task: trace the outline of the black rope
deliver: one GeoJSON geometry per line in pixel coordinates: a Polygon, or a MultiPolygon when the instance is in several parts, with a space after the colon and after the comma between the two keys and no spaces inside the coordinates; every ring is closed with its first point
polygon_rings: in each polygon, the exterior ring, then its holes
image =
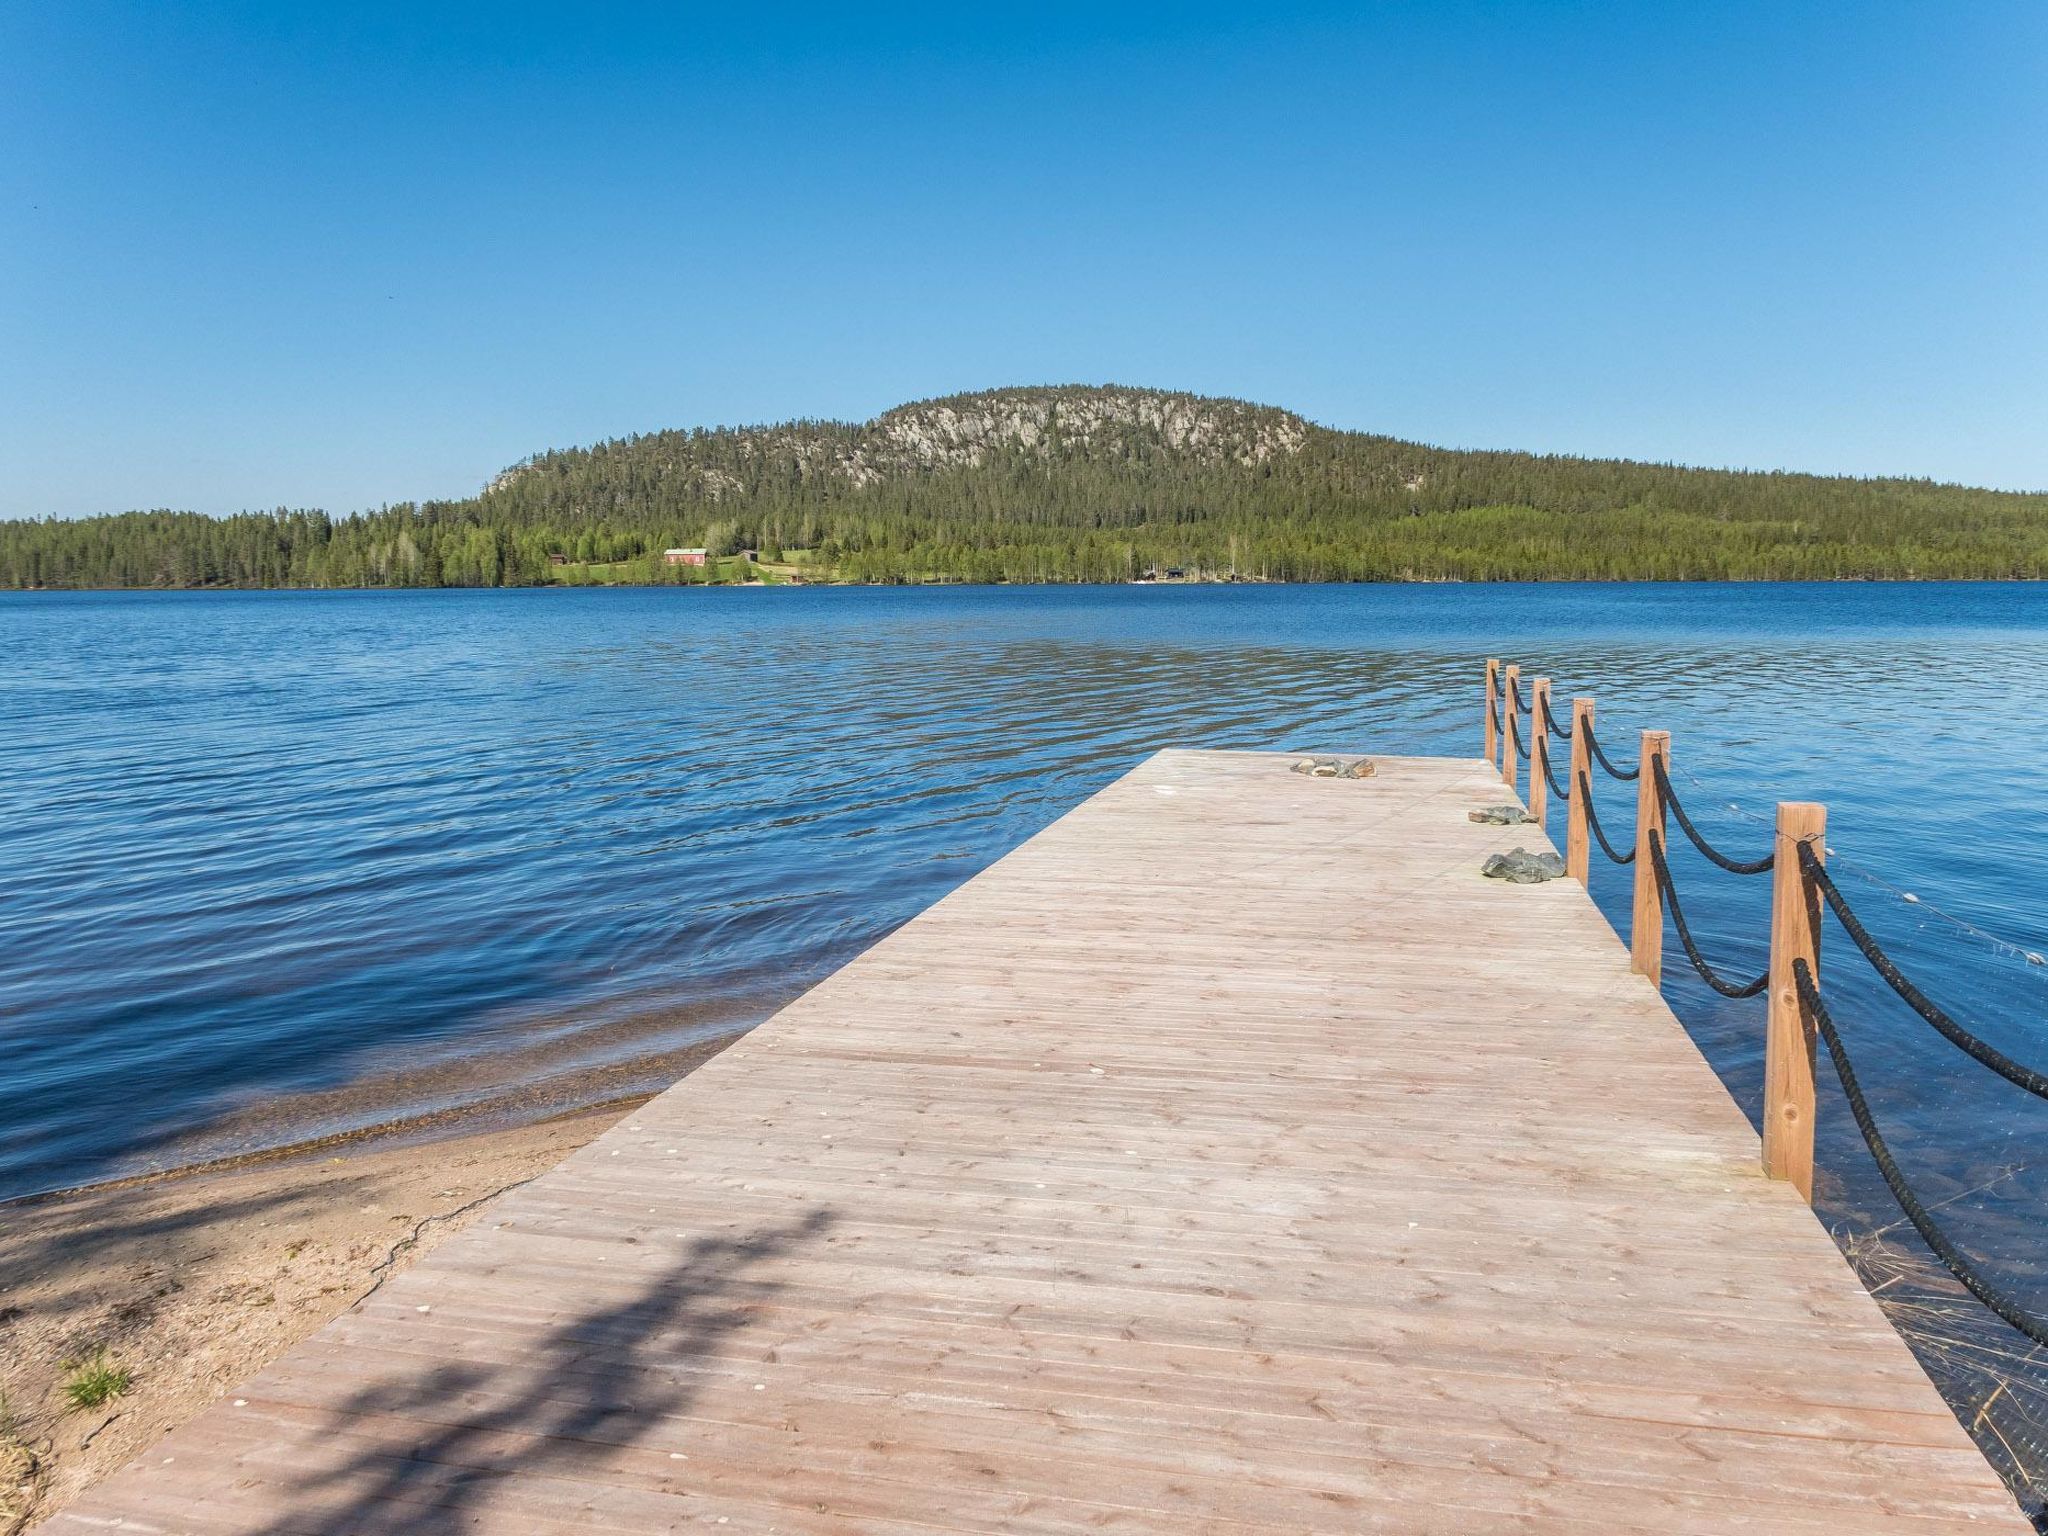
{"type": "Polygon", "coordinates": [[[1799,859],[1803,873],[1817,885],[1848,935],[1894,992],[1948,1040],[2001,1077],[2038,1097],[2048,1098],[2048,1076],[2018,1063],[1964,1028],[1909,981],[1863,926],[1808,843],[1799,844],[1799,859]]]}
{"type": "Polygon", "coordinates": [[[1804,959],[1793,960],[1792,971],[1803,1011],[1827,1048],[1854,1119],[1894,1199],[1924,1241],[1962,1285],[1996,1315],[2037,1344],[2048,1345],[2048,1324],[2020,1307],[1983,1276],[1951,1242],[1905,1180],[1873,1118],[1843,1044],[1804,959]]]}
{"type": "Polygon", "coordinates": [[[1550,708],[1548,696],[1543,697],[1542,706],[1545,728],[1558,738],[1569,741],[1572,736],[1572,731],[1558,726],[1554,715],[1550,708]]]}
{"type": "Polygon", "coordinates": [[[1513,733],[1514,741],[1518,756],[1525,761],[1531,759],[1531,747],[1522,741],[1522,732],[1517,728],[1513,733]]]}
{"type": "Polygon", "coordinates": [[[1518,713],[1526,711],[1528,707],[1522,699],[1518,679],[1510,678],[1506,684],[1506,694],[1511,698],[1515,708],[1518,713]]]}
{"type": "Polygon", "coordinates": [[[1705,961],[1693,939],[1679,902],[1666,859],[1662,837],[1653,829],[1649,833],[1648,842],[1654,873],[1686,956],[1703,980],[1718,993],[1733,999],[1753,998],[1765,989],[1769,980],[1768,969],[1750,982],[1738,984],[1726,981],[1705,961]]]}
{"type": "Polygon", "coordinates": [[[1496,734],[1502,730],[1502,716],[1498,701],[1494,697],[1489,697],[1488,706],[1491,723],[1496,734]]]}
{"type": "Polygon", "coordinates": [[[1694,825],[1680,803],[1672,787],[1662,761],[1658,760],[1652,765],[1655,789],[1664,807],[1671,811],[1683,831],[1698,851],[1716,865],[1737,875],[1754,875],[1772,870],[1775,862],[1775,852],[1755,861],[1740,861],[1729,858],[1710,845],[1694,825]]]}
{"type": "Polygon", "coordinates": [[[1587,822],[1603,851],[1615,863],[1625,865],[1634,862],[1635,852],[1633,848],[1625,856],[1616,852],[1608,841],[1600,825],[1586,774],[1582,770],[1578,778],[1578,784],[1583,800],[1587,822]]]}
{"type": "Polygon", "coordinates": [[[1635,768],[1624,770],[1615,765],[1606,755],[1600,745],[1589,724],[1585,732],[1588,743],[1594,756],[1608,773],[1618,779],[1625,781],[1639,779],[1641,771],[1640,762],[1635,768]]]}
{"type": "Polygon", "coordinates": [[[1559,784],[1552,768],[1553,755],[1547,749],[1543,756],[1542,768],[1544,776],[1553,794],[1561,801],[1569,801],[1569,792],[1567,787],[1559,784]]]}

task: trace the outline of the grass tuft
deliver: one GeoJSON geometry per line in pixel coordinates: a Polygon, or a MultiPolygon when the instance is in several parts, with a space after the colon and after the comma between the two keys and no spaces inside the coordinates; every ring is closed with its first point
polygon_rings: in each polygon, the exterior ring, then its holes
{"type": "Polygon", "coordinates": [[[116,1364],[103,1347],[86,1358],[69,1364],[62,1385],[62,1393],[73,1411],[99,1407],[126,1393],[134,1381],[130,1369],[116,1364]]]}

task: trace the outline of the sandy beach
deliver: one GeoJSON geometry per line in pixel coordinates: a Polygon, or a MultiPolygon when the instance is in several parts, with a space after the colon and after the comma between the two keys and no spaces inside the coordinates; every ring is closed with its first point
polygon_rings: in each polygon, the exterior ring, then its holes
{"type": "MultiPolygon", "coordinates": [[[[488,1209],[494,1197],[549,1168],[617,1121],[642,1096],[522,1125],[364,1140],[303,1154],[0,1205],[0,1536],[50,1513],[146,1449],[153,1440],[223,1394],[488,1209]],[[63,1387],[72,1365],[104,1350],[112,1366],[133,1376],[126,1392],[95,1408],[69,1405],[63,1387]]],[[[729,1041],[699,1046],[681,1070],[695,1068],[729,1041]]]]}

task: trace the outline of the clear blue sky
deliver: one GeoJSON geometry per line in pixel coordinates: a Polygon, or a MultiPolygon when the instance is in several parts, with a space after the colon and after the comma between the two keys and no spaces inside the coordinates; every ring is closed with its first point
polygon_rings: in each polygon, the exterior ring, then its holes
{"type": "Polygon", "coordinates": [[[1438,442],[2048,487],[2048,8],[2038,0],[1911,4],[1387,4],[1332,8],[1064,5],[798,9],[743,6],[23,3],[0,6],[0,515],[315,504],[340,512],[389,500],[464,493],[527,452],[657,427],[874,413],[902,400],[997,384],[1110,380],[1247,396],[1328,422],[1438,442]]]}

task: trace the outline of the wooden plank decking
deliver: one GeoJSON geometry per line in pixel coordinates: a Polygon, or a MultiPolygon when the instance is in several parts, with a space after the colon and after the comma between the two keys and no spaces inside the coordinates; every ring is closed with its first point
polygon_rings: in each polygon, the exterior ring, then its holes
{"type": "Polygon", "coordinates": [[[1498,778],[1476,760],[1386,759],[1368,782],[1311,781],[1269,755],[1166,752],[1095,797],[437,1251],[49,1525],[50,1532],[871,1532],[1905,1532],[2027,1530],[2009,1497],[1791,1187],[1761,1178],[1755,1134],[1577,884],[1511,887],[1478,878],[1481,856],[1536,834],[1469,824],[1466,809],[1500,799],[1498,778]]]}

